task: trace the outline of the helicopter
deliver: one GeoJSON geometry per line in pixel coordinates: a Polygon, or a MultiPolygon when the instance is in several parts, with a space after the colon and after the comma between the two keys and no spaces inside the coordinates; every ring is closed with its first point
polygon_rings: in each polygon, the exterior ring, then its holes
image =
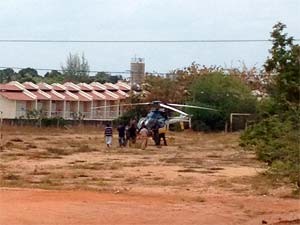
{"type": "MultiPolygon", "coordinates": [[[[158,128],[162,128],[166,126],[169,127],[170,124],[172,124],[180,122],[187,122],[189,123],[189,127],[191,127],[191,115],[190,115],[183,111],[176,108],[174,107],[187,108],[193,108],[197,109],[215,111],[219,111],[217,110],[212,108],[197,106],[184,104],[168,103],[163,103],[162,101],[156,100],[151,102],[137,103],[133,103],[123,104],[119,105],[119,106],[152,106],[153,109],[144,117],[140,118],[137,124],[137,128],[139,131],[144,124],[149,131],[150,131],[156,127],[158,128]],[[170,110],[180,115],[178,116],[172,117],[168,117],[166,110],[170,110]]],[[[94,109],[106,107],[111,107],[118,106],[118,105],[110,105],[111,106],[106,106],[94,107],[94,109]]]]}
{"type": "Polygon", "coordinates": [[[189,127],[191,127],[191,115],[190,115],[183,111],[176,108],[174,107],[187,108],[193,108],[205,110],[218,111],[212,108],[190,105],[182,104],[168,103],[164,103],[160,101],[151,101],[153,102],[144,103],[140,103],[146,105],[150,105],[154,107],[147,115],[146,117],[141,117],[137,125],[138,129],[144,124],[148,130],[152,130],[157,125],[159,129],[165,126],[169,127],[170,124],[172,124],[180,122],[187,122],[189,123],[189,127]],[[170,110],[180,115],[173,117],[168,117],[166,111],[166,110],[170,110]]]}

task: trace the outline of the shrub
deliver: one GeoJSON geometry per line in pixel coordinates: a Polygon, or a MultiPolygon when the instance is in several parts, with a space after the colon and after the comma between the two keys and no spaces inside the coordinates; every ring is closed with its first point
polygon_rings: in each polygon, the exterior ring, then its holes
{"type": "Polygon", "coordinates": [[[61,127],[65,127],[63,126],[67,125],[67,121],[60,117],[56,117],[52,118],[43,118],[41,121],[41,125],[47,127],[54,126],[61,127]]]}
{"type": "Polygon", "coordinates": [[[288,178],[293,182],[297,182],[299,188],[300,186],[300,147],[299,143],[300,113],[299,103],[300,91],[299,87],[300,85],[300,45],[293,45],[293,38],[289,37],[282,31],[286,26],[281,23],[277,23],[273,28],[271,35],[273,44],[272,48],[269,52],[271,53],[264,66],[267,73],[274,74],[270,78],[272,82],[270,82],[269,92],[270,98],[260,104],[258,118],[260,121],[256,124],[248,129],[241,137],[241,145],[248,149],[254,149],[259,159],[266,162],[270,165],[269,174],[283,178],[288,178]]]}
{"type": "Polygon", "coordinates": [[[247,150],[254,150],[259,160],[267,162],[270,167],[269,173],[283,178],[285,177],[289,178],[293,182],[300,183],[299,176],[300,178],[300,169],[299,128],[299,114],[292,114],[287,112],[280,117],[278,115],[274,115],[261,121],[255,125],[248,128],[241,136],[241,145],[247,150]]]}
{"type": "Polygon", "coordinates": [[[191,94],[190,104],[197,105],[216,109],[219,111],[214,111],[194,109],[189,109],[189,113],[193,115],[193,128],[197,130],[224,130],[225,122],[229,120],[230,113],[254,113],[256,109],[256,100],[254,96],[252,96],[250,88],[243,82],[239,78],[219,72],[212,72],[195,79],[190,88],[191,94]]]}

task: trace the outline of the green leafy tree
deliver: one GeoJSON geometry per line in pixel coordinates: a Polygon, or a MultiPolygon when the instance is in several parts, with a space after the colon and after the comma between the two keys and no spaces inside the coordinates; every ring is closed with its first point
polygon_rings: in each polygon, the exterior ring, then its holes
{"type": "Polygon", "coordinates": [[[281,105],[282,110],[286,110],[292,107],[297,108],[299,107],[300,93],[300,45],[294,45],[292,37],[287,37],[287,33],[283,33],[284,28],[287,26],[281,23],[277,23],[273,28],[273,32],[271,34],[273,45],[269,52],[272,54],[268,58],[265,64],[265,70],[269,73],[273,74],[274,80],[272,87],[272,97],[275,98],[277,103],[281,105]]]}
{"type": "Polygon", "coordinates": [[[116,75],[112,75],[108,73],[104,72],[97,72],[95,76],[91,78],[94,82],[95,81],[102,83],[106,83],[107,82],[112,83],[116,83],[119,81],[117,80],[122,80],[122,76],[116,75]]]}
{"type": "Polygon", "coordinates": [[[194,62],[191,65],[182,69],[175,70],[170,73],[170,79],[174,80],[176,84],[176,89],[175,89],[178,93],[180,97],[180,101],[183,102],[187,101],[190,97],[191,96],[190,87],[195,81],[196,80],[202,77],[212,73],[217,72],[223,73],[224,72],[223,68],[215,66],[207,67],[203,65],[203,66],[199,65],[194,62]]]}
{"type": "Polygon", "coordinates": [[[10,68],[5,69],[1,70],[0,71],[0,83],[7,83],[13,80],[15,80],[16,76],[16,74],[14,70],[10,68]]]}
{"type": "Polygon", "coordinates": [[[20,70],[19,71],[18,73],[20,77],[27,77],[25,76],[31,77],[35,77],[39,76],[37,70],[27,67],[29,68],[25,68],[20,70]]]}
{"type": "Polygon", "coordinates": [[[62,73],[56,70],[50,70],[52,71],[48,72],[44,75],[44,82],[49,83],[62,83],[64,79],[64,77],[62,73]]]}
{"type": "Polygon", "coordinates": [[[108,82],[109,78],[109,74],[105,72],[97,72],[94,78],[95,81],[102,83],[108,82]]]}
{"type": "Polygon", "coordinates": [[[255,150],[257,157],[270,165],[269,173],[277,177],[288,178],[293,182],[297,182],[300,187],[300,179],[299,136],[300,124],[299,120],[300,116],[299,104],[300,90],[300,50],[299,45],[294,45],[292,37],[288,37],[286,33],[283,33],[285,25],[281,23],[277,23],[273,28],[271,35],[273,43],[269,56],[265,64],[266,71],[272,75],[272,82],[270,88],[270,98],[262,103],[259,113],[264,116],[259,117],[260,120],[253,126],[248,129],[241,137],[241,145],[248,149],[255,150]]]}
{"type": "Polygon", "coordinates": [[[28,68],[21,69],[17,74],[16,80],[20,82],[21,83],[28,81],[35,83],[36,83],[42,80],[42,77],[38,74],[37,70],[28,67],[28,68]]]}
{"type": "Polygon", "coordinates": [[[195,129],[214,130],[219,130],[224,129],[225,122],[229,120],[230,113],[254,113],[256,108],[256,100],[254,96],[252,96],[250,88],[238,78],[233,76],[226,75],[220,72],[213,72],[194,80],[190,87],[191,96],[190,99],[190,103],[196,105],[209,107],[217,109],[219,111],[197,110],[191,109],[190,111],[193,116],[193,124],[195,129]]]}

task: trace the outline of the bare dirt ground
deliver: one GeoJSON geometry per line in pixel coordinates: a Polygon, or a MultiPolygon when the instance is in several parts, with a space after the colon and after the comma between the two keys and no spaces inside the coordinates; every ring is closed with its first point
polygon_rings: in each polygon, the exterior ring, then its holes
{"type": "Polygon", "coordinates": [[[0,153],[1,160],[0,193],[0,225],[57,224],[61,225],[74,224],[92,225],[105,224],[212,224],[216,225],[243,224],[300,224],[300,200],[291,195],[291,187],[271,181],[261,174],[266,169],[265,165],[257,161],[252,153],[242,151],[238,145],[239,134],[205,134],[188,131],[177,133],[167,133],[169,145],[157,149],[150,140],[150,147],[145,150],[137,148],[117,148],[117,137],[114,137],[114,148],[108,149],[104,146],[103,133],[100,129],[81,127],[69,130],[20,127],[4,127],[3,149],[0,153]]]}

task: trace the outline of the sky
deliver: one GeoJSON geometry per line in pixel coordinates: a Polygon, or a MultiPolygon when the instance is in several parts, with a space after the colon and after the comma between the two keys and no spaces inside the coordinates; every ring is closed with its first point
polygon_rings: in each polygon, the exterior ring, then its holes
{"type": "MultiPolygon", "coordinates": [[[[286,33],[295,38],[300,38],[300,0],[108,0],[68,0],[0,0],[0,40],[7,39],[87,40],[206,40],[229,39],[268,39],[273,25],[279,21],[287,25],[286,33]]],[[[268,50],[272,45],[266,42],[244,43],[10,43],[0,42],[0,67],[26,67],[60,69],[65,62],[69,53],[76,54],[84,53],[92,71],[130,71],[130,61],[134,56],[145,58],[146,72],[167,72],[189,66],[193,62],[206,66],[215,65],[225,67],[238,67],[244,64],[248,67],[261,67],[268,55],[268,50]]],[[[45,70],[39,73],[44,74],[45,70]]]]}

